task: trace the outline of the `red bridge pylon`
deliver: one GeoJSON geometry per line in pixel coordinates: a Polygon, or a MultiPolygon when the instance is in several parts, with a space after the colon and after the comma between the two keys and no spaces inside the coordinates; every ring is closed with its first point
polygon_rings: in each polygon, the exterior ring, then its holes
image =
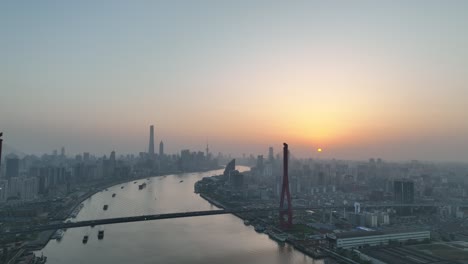
{"type": "Polygon", "coordinates": [[[280,204],[279,214],[280,220],[280,227],[285,229],[292,228],[292,208],[291,197],[289,187],[288,168],[288,164],[289,158],[288,160],[289,153],[288,148],[288,144],[283,143],[284,147],[283,148],[283,179],[281,195],[280,204]],[[286,199],[286,204],[285,202],[286,199]]]}

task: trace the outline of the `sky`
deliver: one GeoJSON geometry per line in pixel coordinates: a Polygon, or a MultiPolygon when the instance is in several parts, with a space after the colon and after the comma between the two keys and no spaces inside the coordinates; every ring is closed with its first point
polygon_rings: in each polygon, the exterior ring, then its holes
{"type": "Polygon", "coordinates": [[[147,151],[149,125],[155,124],[155,141],[164,140],[166,151],[175,153],[185,148],[202,151],[208,141],[211,151],[235,154],[266,154],[270,145],[279,151],[283,142],[287,142],[296,157],[318,157],[317,148],[323,148],[320,158],[363,159],[375,157],[391,160],[421,160],[468,161],[468,33],[468,1],[450,1],[217,1],[118,1],[18,1],[0,0],[0,126],[6,144],[25,153],[49,153],[64,146],[69,154],[85,152],[107,154],[114,149],[120,154],[147,151]]]}

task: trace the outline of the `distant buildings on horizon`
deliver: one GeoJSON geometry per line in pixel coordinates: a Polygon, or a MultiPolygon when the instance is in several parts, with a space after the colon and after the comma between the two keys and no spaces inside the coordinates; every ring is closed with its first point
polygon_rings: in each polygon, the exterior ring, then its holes
{"type": "Polygon", "coordinates": [[[115,178],[121,179],[151,175],[158,175],[167,173],[188,172],[215,169],[219,168],[217,158],[213,158],[206,146],[206,152],[200,151],[194,152],[184,148],[179,154],[166,155],[164,148],[164,143],[161,139],[159,146],[159,152],[156,153],[154,147],[155,137],[154,125],[150,125],[150,130],[148,150],[137,155],[121,155],[117,158],[117,153],[112,150],[108,156],[97,157],[87,152],[73,156],[74,158],[66,156],[65,147],[61,147],[60,152],[54,149],[51,154],[44,154],[40,157],[33,155],[26,155],[21,158],[14,154],[9,154],[2,158],[4,162],[0,165],[0,203],[8,201],[31,201],[44,196],[52,197],[64,195],[79,184],[90,181],[98,181],[115,178]]]}

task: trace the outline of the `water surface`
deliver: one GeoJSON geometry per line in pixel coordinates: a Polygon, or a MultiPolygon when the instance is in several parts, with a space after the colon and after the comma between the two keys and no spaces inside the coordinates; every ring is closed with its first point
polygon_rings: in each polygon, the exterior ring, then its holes
{"type": "MultiPolygon", "coordinates": [[[[91,227],[68,229],[60,242],[53,240],[41,251],[48,257],[47,264],[94,264],[110,263],[115,264],[140,263],[172,263],[176,264],[191,263],[201,264],[222,263],[230,264],[245,263],[269,264],[282,263],[324,263],[323,260],[314,260],[287,245],[281,246],[266,235],[256,233],[252,226],[245,226],[242,220],[232,215],[209,216],[128,223],[91,227]],[[105,230],[104,240],[98,240],[97,236],[98,230],[105,230]],[[88,244],[82,244],[83,235],[89,235],[88,244]]],[[[219,209],[210,204],[194,192],[194,183],[204,177],[221,174],[222,170],[201,173],[189,173],[155,177],[126,183],[114,186],[96,194],[83,202],[84,206],[75,220],[86,220],[137,215],[219,209]],[[148,185],[140,191],[138,185],[144,182],[148,185]],[[106,203],[109,207],[107,211],[102,210],[106,203]],[[111,198],[114,192],[116,198],[111,198]]],[[[238,167],[240,171],[248,170],[248,167],[238,167]]]]}

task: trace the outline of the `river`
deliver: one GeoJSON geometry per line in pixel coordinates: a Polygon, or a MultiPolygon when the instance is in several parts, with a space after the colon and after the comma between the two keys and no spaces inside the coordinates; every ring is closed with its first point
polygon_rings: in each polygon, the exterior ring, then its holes
{"type": "MultiPolygon", "coordinates": [[[[315,260],[294,249],[288,245],[280,245],[263,234],[259,234],[250,226],[245,226],[242,220],[232,215],[218,215],[198,217],[129,223],[69,229],[60,241],[51,240],[42,251],[48,258],[47,264],[98,264],[109,263],[116,264],[139,263],[165,263],[169,264],[198,263],[202,264],[221,263],[230,264],[245,263],[270,264],[279,263],[324,263],[324,260],[315,260]],[[104,240],[98,240],[97,236],[98,230],[105,230],[104,240]],[[82,244],[83,235],[89,235],[88,244],[82,244]]],[[[188,173],[154,177],[147,179],[129,182],[111,187],[106,191],[98,192],[83,202],[84,206],[77,216],[75,220],[85,220],[150,214],[219,209],[194,193],[194,183],[204,177],[221,174],[221,170],[199,173],[188,173]],[[138,184],[147,183],[146,189],[138,190],[138,184]],[[102,210],[105,203],[109,206],[107,211],[102,210]],[[117,194],[113,199],[112,193],[117,194]]],[[[248,167],[237,166],[240,171],[248,170],[248,167]]]]}

